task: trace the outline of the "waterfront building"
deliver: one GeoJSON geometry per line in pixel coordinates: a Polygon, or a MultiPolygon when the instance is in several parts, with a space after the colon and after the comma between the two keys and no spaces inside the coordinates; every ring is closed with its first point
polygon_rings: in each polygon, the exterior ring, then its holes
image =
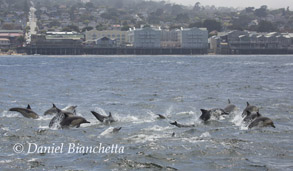
{"type": "Polygon", "coordinates": [[[156,29],[148,27],[144,27],[146,28],[140,28],[138,29],[134,28],[129,30],[128,33],[129,41],[132,46],[138,48],[160,48],[161,46],[161,29],[156,29]]]}
{"type": "Polygon", "coordinates": [[[276,53],[280,54],[285,53],[292,53],[289,52],[293,45],[292,41],[292,37],[287,33],[279,33],[275,32],[267,33],[261,33],[245,31],[232,31],[225,33],[221,33],[217,36],[210,37],[210,42],[211,48],[215,53],[226,54],[253,54],[272,53],[276,53]]]}
{"type": "Polygon", "coordinates": [[[85,31],[85,37],[86,41],[94,41],[101,38],[106,37],[110,39],[115,40],[117,44],[117,46],[124,46],[128,41],[127,31],[113,30],[105,30],[101,31],[95,30],[85,31]]]}
{"type": "Polygon", "coordinates": [[[10,40],[6,38],[0,38],[0,50],[5,49],[9,49],[10,47],[10,40]]]}
{"type": "Polygon", "coordinates": [[[181,46],[179,36],[180,30],[178,29],[176,30],[162,30],[161,35],[161,47],[164,48],[179,48],[181,46]]]}
{"type": "Polygon", "coordinates": [[[22,30],[0,30],[0,38],[2,42],[1,43],[1,49],[5,47],[6,48],[17,47],[22,45],[21,43],[23,42],[18,41],[18,37],[19,38],[24,36],[24,34],[22,30]]]}
{"type": "Polygon", "coordinates": [[[206,28],[199,28],[193,27],[195,28],[181,28],[180,33],[179,31],[179,36],[181,47],[182,48],[188,48],[203,49],[207,49],[208,47],[208,32],[206,28]]]}

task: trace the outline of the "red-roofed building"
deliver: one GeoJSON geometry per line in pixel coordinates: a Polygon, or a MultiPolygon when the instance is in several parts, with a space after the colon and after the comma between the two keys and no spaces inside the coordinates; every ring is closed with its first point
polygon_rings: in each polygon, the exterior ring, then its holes
{"type": "Polygon", "coordinates": [[[18,37],[19,38],[24,36],[24,34],[22,30],[0,30],[0,38],[3,42],[1,44],[1,49],[5,46],[7,48],[6,44],[8,44],[7,42],[7,38],[9,41],[9,46],[7,47],[17,47],[22,45],[23,44],[19,41],[18,37]],[[2,45],[3,43],[3,47],[2,45]]]}

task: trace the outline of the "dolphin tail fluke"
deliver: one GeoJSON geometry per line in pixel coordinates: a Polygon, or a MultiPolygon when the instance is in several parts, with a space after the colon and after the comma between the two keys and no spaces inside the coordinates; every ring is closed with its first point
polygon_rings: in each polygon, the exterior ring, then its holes
{"type": "Polygon", "coordinates": [[[171,126],[172,125],[178,126],[178,125],[177,121],[173,121],[175,122],[170,122],[171,126]]]}
{"type": "Polygon", "coordinates": [[[105,118],[106,117],[94,111],[91,111],[91,112],[96,118],[97,119],[101,122],[103,122],[105,118]]]}
{"type": "Polygon", "coordinates": [[[18,112],[19,110],[19,108],[10,108],[9,111],[14,111],[18,112]]]}

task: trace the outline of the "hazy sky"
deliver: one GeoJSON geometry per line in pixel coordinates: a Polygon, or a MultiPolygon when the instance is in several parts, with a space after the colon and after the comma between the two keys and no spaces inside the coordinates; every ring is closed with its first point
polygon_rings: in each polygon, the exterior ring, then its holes
{"type": "Polygon", "coordinates": [[[197,2],[200,2],[202,6],[209,5],[214,5],[218,7],[220,6],[229,7],[250,7],[252,6],[258,8],[263,5],[267,5],[269,9],[284,8],[290,7],[290,10],[293,10],[293,0],[164,0],[167,2],[173,2],[184,5],[193,5],[197,2]]]}

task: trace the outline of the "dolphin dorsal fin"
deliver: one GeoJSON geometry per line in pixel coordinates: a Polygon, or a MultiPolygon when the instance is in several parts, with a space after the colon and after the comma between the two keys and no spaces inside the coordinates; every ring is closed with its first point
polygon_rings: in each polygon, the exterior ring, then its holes
{"type": "Polygon", "coordinates": [[[231,102],[229,98],[228,100],[228,104],[232,103],[231,102]]]}
{"type": "Polygon", "coordinates": [[[260,117],[262,115],[258,112],[257,111],[257,116],[260,117]]]}
{"type": "Polygon", "coordinates": [[[205,109],[200,109],[202,113],[204,113],[208,111],[205,109]]]}
{"type": "Polygon", "coordinates": [[[30,105],[28,103],[27,109],[31,109],[30,105]]]}
{"type": "Polygon", "coordinates": [[[110,111],[109,113],[109,117],[112,117],[112,115],[110,111]]]}
{"type": "Polygon", "coordinates": [[[70,116],[66,113],[62,113],[64,114],[64,118],[66,118],[70,116]]]}
{"type": "Polygon", "coordinates": [[[248,107],[250,105],[248,101],[247,104],[248,107]]]}
{"type": "Polygon", "coordinates": [[[56,106],[53,102],[53,107],[56,108],[56,106]]]}

